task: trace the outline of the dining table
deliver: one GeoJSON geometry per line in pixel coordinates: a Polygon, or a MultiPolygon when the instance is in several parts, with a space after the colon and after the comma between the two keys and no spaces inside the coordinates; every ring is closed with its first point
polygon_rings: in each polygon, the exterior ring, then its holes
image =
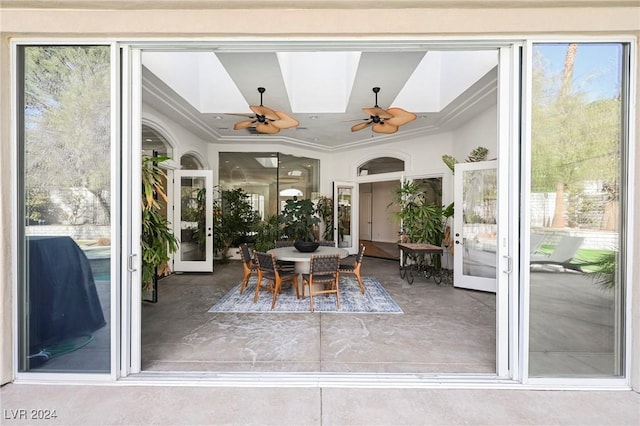
{"type": "MultiPolygon", "coordinates": [[[[267,252],[274,255],[277,260],[281,261],[294,262],[294,272],[301,274],[309,274],[311,257],[314,255],[316,256],[325,255],[337,255],[342,259],[347,257],[350,253],[345,249],[336,247],[320,246],[312,252],[301,252],[292,246],[273,248],[267,252]]],[[[298,283],[300,294],[304,296],[304,287],[302,284],[302,279],[300,276],[298,283]]],[[[318,287],[323,286],[320,283],[318,287]]],[[[313,288],[317,288],[315,284],[313,288]]]]}
{"type": "Polygon", "coordinates": [[[295,272],[305,274],[309,272],[310,262],[312,255],[338,255],[342,259],[347,257],[350,253],[345,249],[336,247],[320,246],[313,252],[301,252],[292,246],[270,249],[268,253],[273,254],[277,260],[281,261],[294,262],[295,272]]]}

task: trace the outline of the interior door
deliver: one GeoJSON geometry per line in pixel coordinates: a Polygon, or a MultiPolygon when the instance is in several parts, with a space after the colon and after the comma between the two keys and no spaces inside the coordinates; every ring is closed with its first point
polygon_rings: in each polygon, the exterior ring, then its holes
{"type": "Polygon", "coordinates": [[[213,272],[213,199],[212,188],[213,174],[211,170],[175,170],[174,175],[174,233],[180,242],[178,251],[174,254],[174,272],[213,272]]]}
{"type": "Polygon", "coordinates": [[[496,275],[498,261],[497,248],[498,193],[497,188],[497,160],[456,164],[454,178],[454,199],[455,203],[454,230],[454,286],[462,288],[491,292],[496,292],[496,275]]]}
{"type": "Polygon", "coordinates": [[[360,191],[360,201],[359,205],[360,209],[359,220],[359,233],[360,239],[365,240],[372,240],[372,193],[370,192],[364,193],[360,191]]]}
{"type": "Polygon", "coordinates": [[[357,198],[355,183],[343,182],[334,182],[333,194],[334,208],[334,241],[338,242],[337,246],[345,249],[351,254],[356,254],[359,246],[359,241],[354,219],[358,217],[356,209],[357,207],[354,202],[357,198]]]}

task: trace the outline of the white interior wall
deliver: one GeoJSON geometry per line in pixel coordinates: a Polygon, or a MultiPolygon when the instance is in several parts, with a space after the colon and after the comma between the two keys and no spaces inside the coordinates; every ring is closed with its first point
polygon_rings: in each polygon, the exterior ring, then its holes
{"type": "Polygon", "coordinates": [[[498,136],[497,131],[498,127],[497,114],[497,106],[494,105],[475,117],[464,125],[453,131],[453,156],[462,163],[472,150],[480,146],[489,148],[488,159],[494,159],[497,155],[497,140],[498,136]]]}
{"type": "Polygon", "coordinates": [[[206,169],[212,168],[212,164],[208,162],[207,155],[209,144],[180,125],[170,118],[147,105],[143,103],[142,108],[142,114],[143,120],[153,123],[153,127],[165,136],[173,148],[173,159],[179,165],[181,156],[186,153],[194,153],[199,159],[203,161],[203,167],[206,169]]]}

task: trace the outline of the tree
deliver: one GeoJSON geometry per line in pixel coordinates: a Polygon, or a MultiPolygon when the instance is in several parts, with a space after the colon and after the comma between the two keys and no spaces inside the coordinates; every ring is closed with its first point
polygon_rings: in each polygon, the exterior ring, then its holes
{"type": "Polygon", "coordinates": [[[565,204],[566,199],[572,200],[575,207],[582,195],[584,182],[589,180],[602,182],[617,188],[619,153],[621,104],[619,98],[607,99],[589,99],[588,91],[575,87],[574,65],[578,54],[578,45],[568,44],[561,74],[554,74],[544,62],[544,58],[538,50],[535,59],[533,79],[532,134],[533,145],[532,166],[532,192],[555,192],[556,196],[552,227],[565,227],[567,208],[565,204]]]}
{"type": "Polygon", "coordinates": [[[25,158],[27,190],[44,189],[81,188],[91,193],[99,203],[107,220],[110,212],[110,91],[110,49],[106,46],[45,46],[25,48],[25,158]]]}

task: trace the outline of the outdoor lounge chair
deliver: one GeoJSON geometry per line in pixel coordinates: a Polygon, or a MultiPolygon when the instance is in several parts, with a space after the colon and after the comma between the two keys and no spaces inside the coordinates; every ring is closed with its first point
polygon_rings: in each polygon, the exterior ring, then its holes
{"type": "Polygon", "coordinates": [[[547,255],[537,254],[531,256],[530,264],[533,268],[534,265],[547,266],[555,266],[563,268],[565,270],[572,270],[580,272],[584,272],[581,268],[589,263],[571,263],[576,258],[576,254],[584,241],[584,237],[562,236],[551,254],[547,255]]]}
{"type": "Polygon", "coordinates": [[[546,239],[548,235],[546,234],[535,233],[531,233],[530,238],[530,252],[531,256],[541,254],[540,249],[542,245],[546,239]]]}

